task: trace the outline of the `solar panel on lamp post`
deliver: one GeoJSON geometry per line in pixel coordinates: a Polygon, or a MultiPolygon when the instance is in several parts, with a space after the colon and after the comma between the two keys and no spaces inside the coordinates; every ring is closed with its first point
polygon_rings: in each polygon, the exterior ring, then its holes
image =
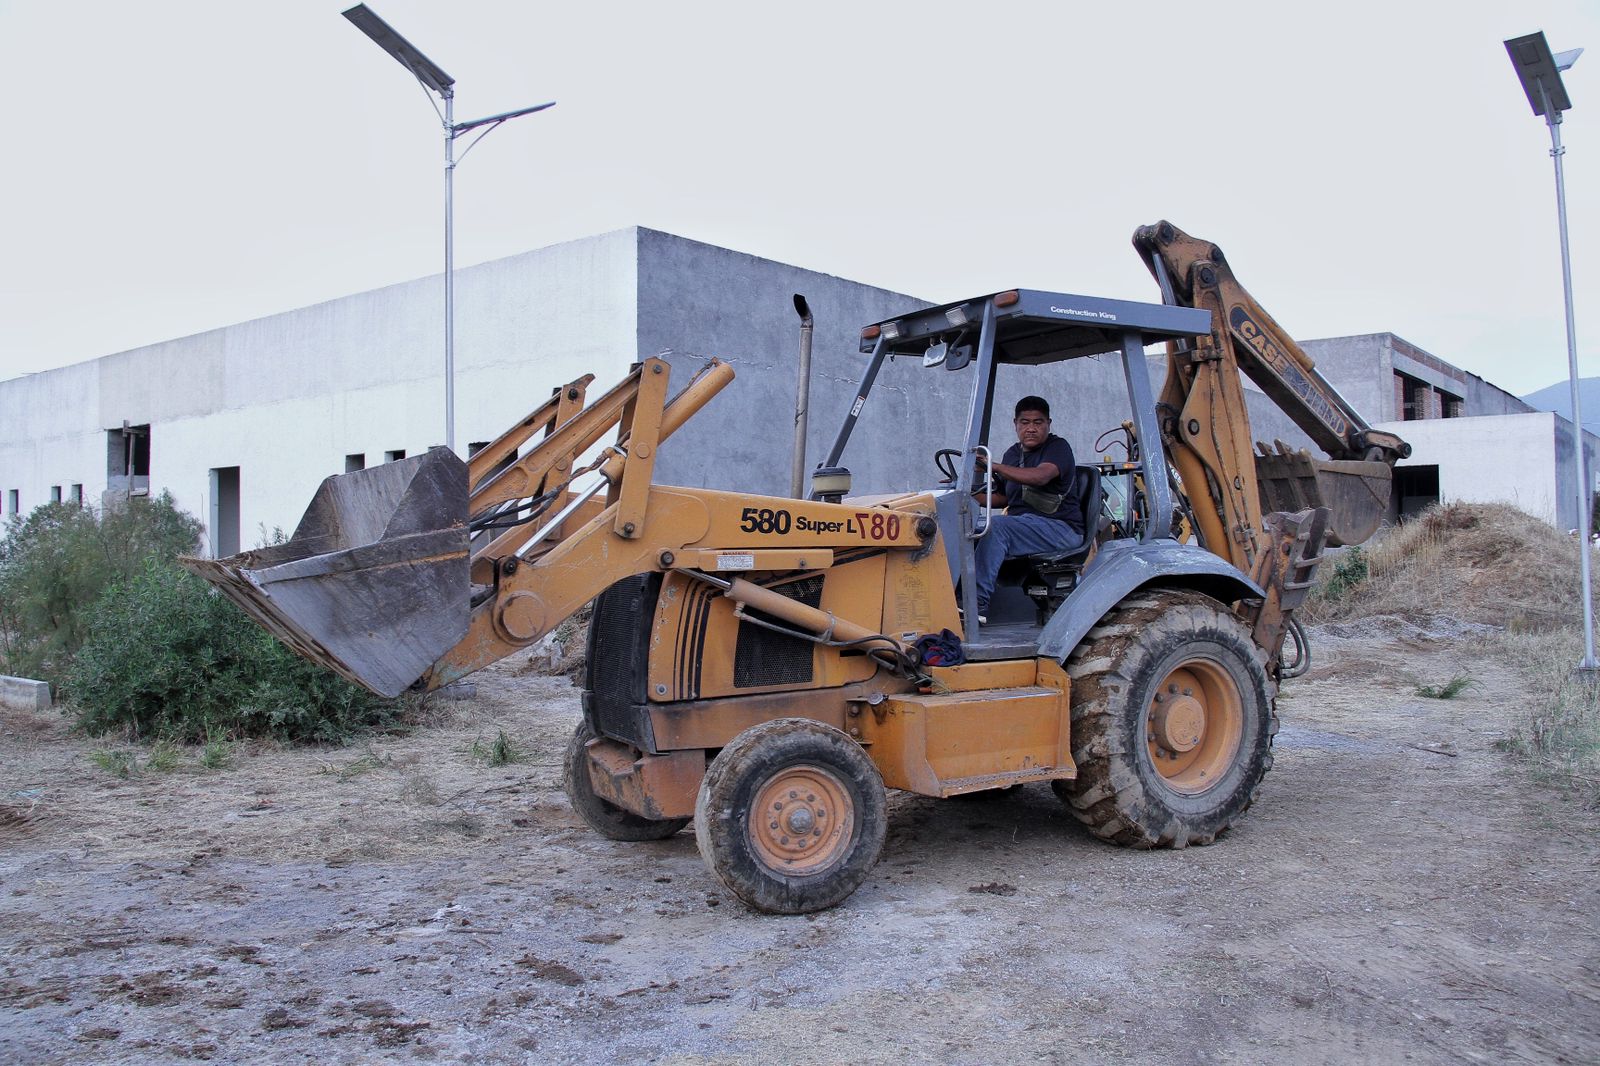
{"type": "Polygon", "coordinates": [[[552,101],[457,124],[453,119],[454,79],[362,3],[343,12],[346,18],[412,74],[425,90],[439,96],[443,103],[443,111],[439,112],[444,132],[445,224],[444,242],[445,250],[444,282],[445,292],[445,445],[455,451],[454,382],[453,176],[456,165],[478,141],[506,121],[553,107],[552,101]],[[455,140],[474,129],[483,129],[463,150],[459,158],[455,155],[455,140]]]}
{"type": "Polygon", "coordinates": [[[1584,459],[1583,434],[1576,349],[1573,298],[1563,168],[1564,149],[1560,139],[1561,114],[1572,106],[1560,73],[1571,67],[1584,50],[1580,48],[1553,55],[1542,31],[1503,41],[1534,114],[1544,118],[1552,136],[1550,154],[1554,161],[1565,308],[1572,421],[1574,429],[1574,443],[1585,654],[1575,671],[1590,683],[1600,679],[1600,663],[1596,659],[1593,631],[1590,558],[1591,506],[1588,473],[1584,459]]]}

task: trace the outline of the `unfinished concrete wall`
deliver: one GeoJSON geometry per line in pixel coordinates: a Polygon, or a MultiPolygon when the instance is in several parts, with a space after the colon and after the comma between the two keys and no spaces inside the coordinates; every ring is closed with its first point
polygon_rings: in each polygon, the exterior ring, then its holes
{"type": "Polygon", "coordinates": [[[100,389],[95,363],[87,363],[0,383],[0,513],[0,520],[12,517],[11,493],[16,492],[22,515],[49,500],[52,486],[62,486],[64,498],[69,498],[72,484],[85,484],[85,496],[97,500],[105,479],[106,462],[104,433],[91,431],[100,389]]]}
{"type": "MultiPolygon", "coordinates": [[[[627,229],[464,269],[457,276],[457,447],[490,439],[546,398],[552,388],[590,371],[596,392],[614,384],[639,357],[666,352],[677,389],[712,354],[732,362],[739,376],[729,390],[663,448],[657,476],[664,482],[784,494],[789,484],[799,325],[791,296],[805,293],[817,318],[807,469],[826,455],[868,360],[857,348],[860,327],[928,304],[916,298],[646,229],[627,229]]],[[[151,426],[151,486],[172,490],[183,508],[208,521],[211,469],[239,467],[241,541],[251,546],[275,528],[292,529],[320,479],[345,470],[346,455],[358,454],[375,466],[391,451],[418,452],[443,440],[442,282],[437,275],[0,384],[0,507],[9,510],[8,490],[17,488],[24,513],[77,482],[94,502],[107,485],[107,431],[129,424],[151,426]]],[[[917,360],[886,364],[844,456],[859,493],[924,488],[936,483],[932,452],[963,441],[973,372],[923,368],[917,360]]],[[[1096,439],[1131,415],[1119,356],[1111,355],[1037,368],[1001,368],[991,440],[998,450],[1012,443],[1010,412],[1017,398],[1035,392],[1052,402],[1055,429],[1085,462],[1120,449],[1094,449],[1096,439]]],[[[1521,402],[1386,333],[1307,342],[1306,348],[1335,387],[1372,423],[1396,417],[1395,368],[1466,398],[1468,408],[1512,409],[1521,402]]],[[[1531,455],[1518,456],[1520,475],[1502,488],[1548,501],[1553,520],[1569,521],[1552,478],[1571,453],[1549,443],[1536,451],[1550,470],[1551,488],[1529,488],[1531,455]]],[[[1310,442],[1258,389],[1246,387],[1255,438],[1308,446],[1310,442]]],[[[1153,389],[1159,390],[1167,361],[1157,348],[1146,361],[1153,389]]],[[[1421,423],[1403,422],[1396,430],[1409,439],[1421,423]]]]}
{"type": "Polygon", "coordinates": [[[1505,502],[1554,525],[1558,522],[1553,419],[1548,413],[1382,423],[1379,428],[1402,435],[1413,447],[1413,454],[1400,465],[1406,467],[1437,466],[1441,502],[1505,502]]]}
{"type": "MultiPolygon", "coordinates": [[[[656,471],[663,482],[783,495],[789,489],[797,376],[799,320],[792,305],[793,293],[804,293],[815,317],[807,471],[825,459],[870,359],[858,350],[861,327],[929,305],[927,301],[643,228],[639,232],[639,353],[668,355],[677,389],[711,355],[732,363],[738,376],[731,386],[663,448],[656,471]]],[[[857,494],[933,487],[938,479],[932,460],[934,450],[963,444],[974,372],[924,368],[918,360],[904,358],[884,364],[843,456],[857,494]]],[[[1000,450],[1016,440],[1009,419],[1016,400],[1031,393],[1051,401],[1054,431],[1069,440],[1080,457],[1092,458],[1095,437],[1130,415],[1119,358],[1107,357],[1038,368],[1003,367],[997,378],[992,439],[1000,450]]]]}
{"type": "MultiPolygon", "coordinates": [[[[856,353],[861,327],[928,304],[913,297],[647,229],[638,231],[638,354],[664,356],[672,366],[674,392],[712,355],[731,364],[737,376],[732,384],[661,449],[656,478],[663,483],[786,495],[790,484],[798,367],[799,319],[792,302],[795,292],[805,295],[815,319],[806,469],[811,470],[824,458],[852,398],[867,358],[856,353]]],[[[843,463],[853,471],[855,492],[904,488],[908,457],[930,451],[934,427],[948,425],[955,409],[940,395],[910,404],[905,379],[910,368],[903,365],[885,365],[843,463]],[[885,449],[890,424],[899,443],[885,449]]]]}
{"type": "Polygon", "coordinates": [[[1311,340],[1300,342],[1320,373],[1369,424],[1399,419],[1392,387],[1393,373],[1393,350],[1388,342],[1394,335],[1383,333],[1311,340]]]}
{"type": "MultiPolygon", "coordinates": [[[[374,466],[391,450],[415,454],[444,440],[442,280],[433,276],[0,384],[0,505],[8,488],[19,488],[24,513],[47,499],[49,486],[70,479],[86,483],[86,497],[96,503],[107,483],[106,431],[128,423],[151,426],[150,485],[173,492],[180,506],[205,521],[210,514],[210,469],[239,466],[241,541],[251,546],[276,527],[291,531],[322,477],[345,471],[345,456],[360,452],[374,466]]],[[[609,385],[633,362],[636,311],[635,234],[625,230],[460,270],[456,280],[457,446],[464,454],[470,441],[491,439],[548,397],[551,388],[591,371],[609,385]]]]}
{"type": "MultiPolygon", "coordinates": [[[[1563,530],[1577,527],[1578,518],[1571,423],[1548,411],[1516,414],[1386,423],[1376,427],[1401,434],[1413,445],[1413,454],[1401,467],[1437,466],[1441,502],[1501,502],[1510,504],[1563,530]]],[[[1585,458],[1589,471],[1595,471],[1595,457],[1600,438],[1585,433],[1585,458]]]]}
{"type": "MultiPolygon", "coordinates": [[[[1579,468],[1574,450],[1573,434],[1574,426],[1570,420],[1553,413],[1555,477],[1553,486],[1558,495],[1557,526],[1564,529],[1577,529],[1580,523],[1580,511],[1577,497],[1579,468]]],[[[1596,455],[1600,445],[1600,437],[1584,431],[1583,436],[1583,462],[1585,493],[1591,515],[1596,487],[1596,455]]]]}

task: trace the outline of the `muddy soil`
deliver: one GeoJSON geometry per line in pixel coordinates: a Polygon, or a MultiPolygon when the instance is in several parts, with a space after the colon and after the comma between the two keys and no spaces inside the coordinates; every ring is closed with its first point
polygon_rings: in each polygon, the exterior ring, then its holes
{"type": "Polygon", "coordinates": [[[1362,623],[1314,630],[1318,667],[1285,687],[1277,761],[1256,807],[1214,846],[1173,853],[1124,851],[1089,838],[1044,786],[985,801],[943,802],[895,795],[882,864],[845,905],[811,917],[753,915],[711,880],[688,833],[655,844],[615,844],[584,829],[559,789],[559,753],[580,712],[566,681],[498,668],[479,676],[477,698],[444,706],[439,724],[349,749],[239,751],[229,769],[144,770],[120,780],[89,760],[98,743],[67,737],[59,719],[6,713],[0,728],[0,1062],[344,1061],[764,1063],[1221,1062],[1600,1062],[1600,816],[1530,778],[1495,748],[1523,696],[1514,675],[1490,661],[1465,661],[1452,632],[1362,623]],[[1454,701],[1417,698],[1414,688],[1468,671],[1479,683],[1454,701]],[[480,757],[503,729],[525,760],[493,767],[480,757]]]}

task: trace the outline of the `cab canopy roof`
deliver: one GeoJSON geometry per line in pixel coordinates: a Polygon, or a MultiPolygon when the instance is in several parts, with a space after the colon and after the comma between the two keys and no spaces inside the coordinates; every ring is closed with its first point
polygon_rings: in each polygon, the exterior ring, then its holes
{"type": "Polygon", "coordinates": [[[1124,333],[1136,332],[1144,345],[1210,333],[1212,316],[1208,310],[1031,290],[1017,289],[959,301],[897,317],[866,327],[862,332],[861,351],[871,352],[882,336],[887,354],[922,356],[930,346],[942,342],[954,353],[968,348],[965,359],[951,359],[949,366],[954,370],[975,356],[986,304],[995,306],[995,358],[998,363],[1034,365],[1122,350],[1124,333]]]}

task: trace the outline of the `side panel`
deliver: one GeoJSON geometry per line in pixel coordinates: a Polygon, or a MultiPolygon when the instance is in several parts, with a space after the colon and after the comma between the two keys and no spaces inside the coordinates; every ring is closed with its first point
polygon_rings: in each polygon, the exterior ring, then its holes
{"type": "MultiPolygon", "coordinates": [[[[698,700],[801,688],[829,688],[867,679],[876,671],[876,663],[864,655],[829,649],[810,641],[773,632],[734,614],[734,604],[712,586],[676,573],[667,576],[658,602],[650,644],[647,698],[652,701],[698,700]]],[[[833,568],[803,573],[776,574],[746,573],[750,581],[873,630],[881,624],[886,564],[885,554],[866,552],[853,559],[843,553],[833,568]]],[[[751,610],[757,621],[771,621],[751,610]]]]}
{"type": "Polygon", "coordinates": [[[937,798],[1022,783],[1075,777],[1070,741],[1070,683],[1061,666],[1049,659],[1024,662],[1027,685],[936,693],[910,693],[869,701],[862,714],[851,708],[852,721],[861,723],[862,740],[887,786],[937,798]]]}
{"type": "Polygon", "coordinates": [[[1153,584],[1193,588],[1216,597],[1221,602],[1230,603],[1239,599],[1266,596],[1259,586],[1226,561],[1201,548],[1172,542],[1139,543],[1131,540],[1117,540],[1104,544],[1086,569],[1076,589],[1046,625],[1039,643],[1039,655],[1062,662],[1097,622],[1116,604],[1140,587],[1153,584]]]}
{"type": "Polygon", "coordinates": [[[959,632],[960,626],[953,584],[941,529],[940,535],[928,548],[916,553],[892,552],[886,558],[885,585],[883,594],[881,632],[910,643],[915,637],[948,629],[959,632]]]}

